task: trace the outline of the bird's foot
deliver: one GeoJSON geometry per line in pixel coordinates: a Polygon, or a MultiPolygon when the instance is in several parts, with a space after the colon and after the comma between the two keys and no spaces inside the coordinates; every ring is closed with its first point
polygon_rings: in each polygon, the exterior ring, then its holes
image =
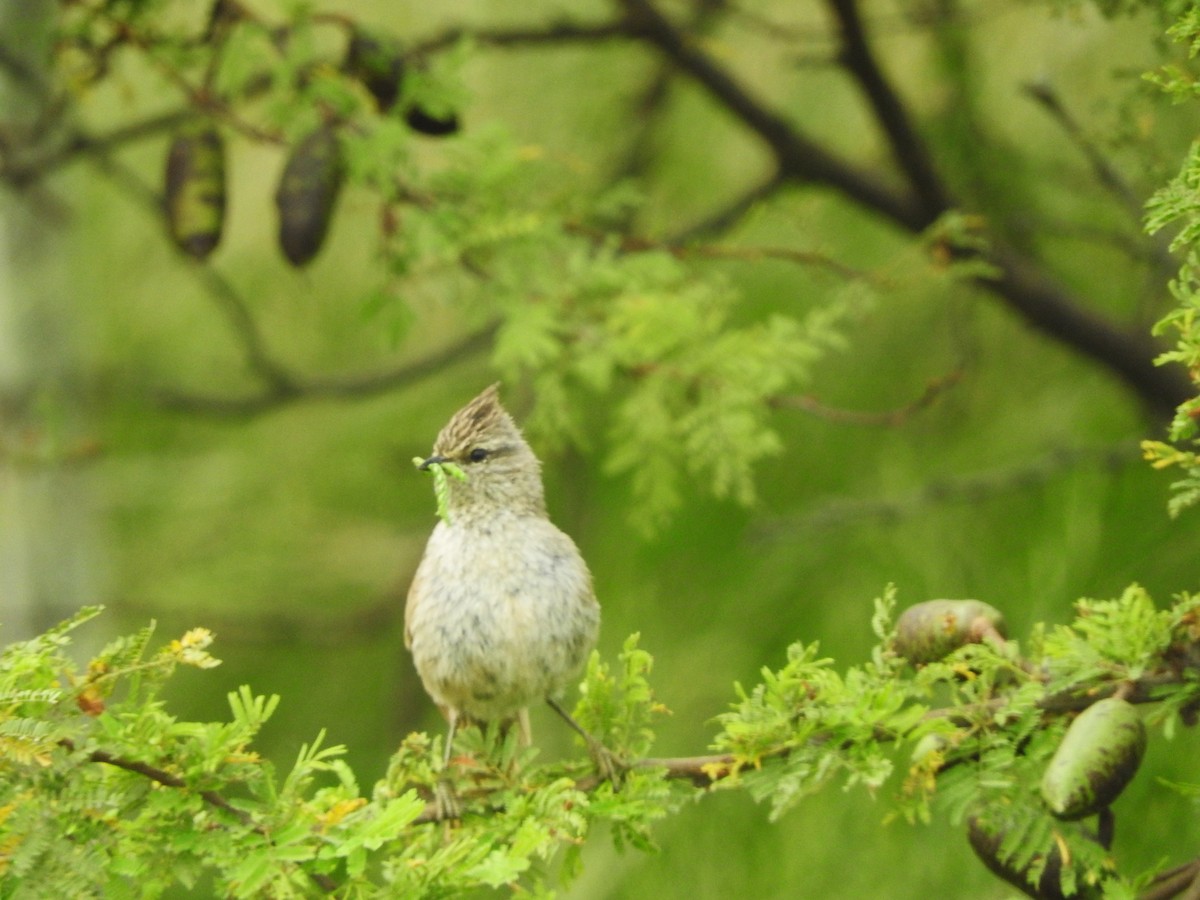
{"type": "Polygon", "coordinates": [[[452,784],[443,777],[437,781],[433,789],[433,801],[437,820],[446,822],[461,820],[461,809],[458,797],[452,784]]]}
{"type": "Polygon", "coordinates": [[[587,741],[589,754],[600,776],[613,784],[615,788],[619,787],[624,774],[630,766],[615,753],[594,737],[589,735],[587,741]]]}

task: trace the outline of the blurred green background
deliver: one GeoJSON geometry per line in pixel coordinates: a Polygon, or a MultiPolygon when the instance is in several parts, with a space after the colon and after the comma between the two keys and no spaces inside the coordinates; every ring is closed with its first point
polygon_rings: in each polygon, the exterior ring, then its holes
{"type": "MultiPolygon", "coordinates": [[[[1135,580],[1160,599],[1196,586],[1197,520],[1166,518],[1167,479],[1140,462],[1136,442],[1163,429],[1111,374],[1030,328],[986,293],[944,280],[913,278],[914,241],[827,190],[790,187],[763,201],[718,242],[817,250],[848,265],[899,276],[852,326],[845,351],[821,361],[811,392],[826,408],[882,412],[903,408],[939,377],[962,376],[930,405],[887,427],[850,424],[833,415],[779,409],[774,418],[786,450],[758,468],[759,503],[750,508],[712,499],[697,483],[667,527],[648,539],[631,530],[629,485],[605,473],[602,446],[543,454],[551,513],[589,560],[604,610],[601,652],[611,658],[631,631],[655,657],[654,685],[671,712],[656,743],[662,756],[703,753],[737,681],[750,685],[798,639],[849,666],[869,652],[871,600],[893,581],[904,604],[934,597],[977,597],[1002,609],[1018,639],[1037,621],[1066,622],[1078,596],[1113,597],[1135,580]]],[[[34,384],[38,426],[71,441],[94,441],[99,453],[72,467],[31,466],[7,457],[3,492],[9,595],[23,566],[43,625],[73,604],[103,600],[114,633],[157,619],[162,640],[200,624],[216,630],[220,669],[178,675],[168,700],[181,719],[226,717],[225,694],[243,683],[284,698],[261,743],[283,765],[321,729],[345,745],[362,785],[370,785],[405,732],[443,727],[402,648],[402,600],[435,514],[430,482],[411,469],[451,412],[497,376],[480,352],[401,389],[361,398],[295,402],[242,418],[169,410],[157,401],[160,388],[242,394],[254,383],[219,306],[142,201],[96,168],[81,164],[45,180],[41,195],[5,193],[6,213],[50,248],[14,262],[10,289],[32,301],[17,322],[43,322],[36,335],[17,327],[15,375],[34,384]]],[[[1093,144],[1144,199],[1177,163],[1194,128],[1194,113],[1158,102],[1137,76],[1162,60],[1161,24],[1149,13],[1105,21],[1088,5],[933,1],[862,4],[879,53],[920,123],[949,182],[997,229],[1028,250],[1098,312],[1143,330],[1169,306],[1161,248],[1141,236],[1137,215],[1099,184],[1077,141],[1022,89],[1028,83],[1054,87],[1093,144]]],[[[638,117],[635,100],[662,62],[629,41],[475,48],[465,67],[464,135],[498,127],[553,163],[550,192],[586,194],[632,164],[647,199],[634,232],[673,235],[766,178],[771,163],[759,144],[683,77],[669,78],[652,116],[638,117]]],[[[570,897],[1010,897],[976,861],[954,827],[883,824],[887,805],[862,793],[831,790],[773,824],[744,794],[713,795],[659,827],[660,854],[615,853],[603,835],[594,835],[570,897]]],[[[450,296],[414,295],[411,326],[395,344],[393,311],[366,317],[358,300],[377,281],[374,202],[352,189],[341,198],[328,245],[308,269],[292,270],[275,249],[272,195],[283,152],[232,138],[227,232],[211,263],[243,295],[273,354],[308,375],[369,371],[424,356],[470,330],[450,296]]],[[[891,162],[857,91],[831,60],[836,47],[824,5],[760,0],[718,9],[706,48],[812,134],[867,166],[890,172],[891,162]]],[[[1197,750],[1192,733],[1153,742],[1148,768],[1117,805],[1117,856],[1127,872],[1156,864],[1193,825],[1193,810],[1161,795],[1153,775],[1182,778],[1197,750]]],[[[490,28],[609,17],[609,3],[319,3],[415,41],[457,24],[490,28]]],[[[780,261],[706,262],[745,293],[745,319],[818,307],[846,286],[837,275],[780,261]]],[[[91,128],[171,104],[163,89],[133,68],[81,105],[80,122],[91,128]]],[[[122,147],[119,162],[157,188],[168,136],[122,147]]],[[[564,728],[535,710],[534,739],[548,756],[576,751],[564,728]]],[[[517,419],[529,408],[528,386],[504,386],[517,419]]]]}

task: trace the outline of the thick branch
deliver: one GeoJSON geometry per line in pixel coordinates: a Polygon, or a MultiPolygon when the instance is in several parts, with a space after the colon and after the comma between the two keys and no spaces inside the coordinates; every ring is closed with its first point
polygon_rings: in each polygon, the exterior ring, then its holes
{"type": "Polygon", "coordinates": [[[955,205],[937,173],[924,142],[910,122],[905,106],[885,76],[869,46],[856,0],[829,0],[830,7],[839,23],[842,39],[841,61],[859,84],[873,109],[878,122],[888,137],[893,154],[932,219],[955,205]]]}
{"type": "Polygon", "coordinates": [[[1035,327],[1112,370],[1158,416],[1169,419],[1178,405],[1194,395],[1194,389],[1179,367],[1159,367],[1152,362],[1162,348],[1148,335],[1140,332],[1130,334],[1083,307],[1062,287],[1026,258],[1004,247],[993,247],[985,257],[1000,270],[997,278],[980,277],[976,282],[1001,296],[1009,306],[1035,327]]]}

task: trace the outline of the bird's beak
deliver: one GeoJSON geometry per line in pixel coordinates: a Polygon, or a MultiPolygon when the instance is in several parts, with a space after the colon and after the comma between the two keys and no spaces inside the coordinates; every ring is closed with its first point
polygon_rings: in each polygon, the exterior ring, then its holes
{"type": "Polygon", "coordinates": [[[422,461],[418,468],[423,471],[428,471],[429,467],[434,464],[444,463],[449,461],[448,457],[437,455],[432,455],[422,461]]]}

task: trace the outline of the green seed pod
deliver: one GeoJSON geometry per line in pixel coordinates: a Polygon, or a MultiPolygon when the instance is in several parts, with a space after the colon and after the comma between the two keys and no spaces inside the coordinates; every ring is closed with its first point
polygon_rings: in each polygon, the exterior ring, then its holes
{"type": "Polygon", "coordinates": [[[972,815],[967,818],[967,836],[971,847],[977,856],[992,873],[1028,896],[1042,900],[1066,900],[1067,896],[1061,889],[1062,856],[1058,846],[1053,847],[1048,857],[1038,854],[1032,857],[1024,867],[1018,867],[1009,859],[1001,858],[1000,851],[1006,836],[1004,829],[988,821],[982,816],[972,815]],[[1029,877],[1043,858],[1046,864],[1036,882],[1032,883],[1029,877]]]}
{"type": "Polygon", "coordinates": [[[323,125],[307,136],[294,147],[282,174],[275,198],[279,216],[279,241],[285,255],[294,266],[303,266],[317,254],[327,234],[337,196],[342,183],[343,169],[340,146],[334,127],[330,125],[323,125]]]}
{"type": "Polygon", "coordinates": [[[940,599],[919,603],[906,609],[897,620],[894,650],[913,664],[917,665],[937,661],[967,643],[977,643],[990,635],[1004,636],[1004,620],[1000,612],[990,605],[978,600],[952,600],[940,599]]]}
{"type": "Polygon", "coordinates": [[[344,66],[346,71],[363,85],[375,100],[380,112],[386,112],[392,108],[399,97],[405,68],[403,54],[397,41],[384,38],[374,38],[356,30],[348,44],[344,66]]]}
{"type": "Polygon", "coordinates": [[[172,141],[168,153],[165,175],[166,214],[171,238],[180,249],[199,260],[205,259],[220,242],[226,205],[224,145],[219,133],[209,122],[186,127],[172,141]]]}
{"type": "Polygon", "coordinates": [[[1125,700],[1111,697],[1097,702],[1079,714],[1069,727],[1045,772],[1041,784],[1042,797],[1053,815],[1066,820],[1079,819],[1097,812],[1111,804],[1135,775],[1146,748],[1145,728],[1135,708],[1125,700]]]}

